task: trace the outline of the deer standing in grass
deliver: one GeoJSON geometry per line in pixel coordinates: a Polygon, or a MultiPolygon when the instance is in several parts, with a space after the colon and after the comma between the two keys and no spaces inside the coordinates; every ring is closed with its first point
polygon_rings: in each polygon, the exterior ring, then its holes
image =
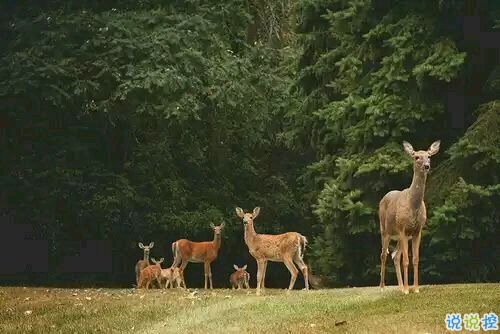
{"type": "MultiPolygon", "coordinates": [[[[182,262],[181,267],[183,273],[189,262],[200,263],[204,263],[205,289],[207,289],[207,279],[210,283],[210,289],[213,289],[211,267],[211,263],[217,258],[221,243],[221,232],[224,226],[224,223],[218,226],[214,226],[211,222],[210,226],[214,232],[214,237],[213,241],[195,242],[185,239],[178,240],[172,243],[172,250],[174,258],[172,267],[177,267],[182,262]]],[[[185,288],[185,281],[184,286],[185,288]]]]}
{"type": "Polygon", "coordinates": [[[246,289],[249,289],[249,282],[250,276],[248,272],[246,271],[247,265],[245,265],[241,268],[236,265],[232,265],[236,271],[231,274],[230,277],[230,282],[233,290],[237,287],[237,289],[241,289],[243,285],[246,289]]]}
{"type": "Polygon", "coordinates": [[[169,288],[169,286],[174,289],[174,284],[175,282],[178,288],[182,288],[182,286],[183,282],[185,286],[185,284],[183,278],[182,269],[178,267],[171,267],[169,268],[163,269],[162,268],[160,278],[161,276],[161,283],[165,282],[165,286],[164,287],[165,289],[169,288]]]}
{"type": "Polygon", "coordinates": [[[403,142],[404,151],[413,158],[413,178],[410,187],[401,191],[395,190],[388,192],[382,199],[379,204],[379,215],[382,246],[380,258],[381,258],[380,287],[382,291],[385,285],[385,267],[390,239],[397,240],[396,248],[392,253],[399,287],[404,294],[409,294],[408,279],[408,268],[409,264],[408,249],[408,240],[412,239],[412,247],[414,283],[414,293],[419,293],[418,278],[419,248],[421,239],[422,229],[426,221],[426,208],[424,200],[425,185],[428,171],[430,170],[430,157],[439,151],[440,141],[433,142],[428,150],[415,151],[409,142],[403,142]],[[404,281],[402,281],[400,264],[402,256],[404,281]]]}
{"type": "Polygon", "coordinates": [[[143,249],[143,258],[142,260],[138,260],[135,266],[136,280],[136,285],[138,288],[139,284],[139,280],[140,272],[146,267],[150,265],[149,258],[150,251],[154,246],[154,242],[150,242],[149,246],[145,246],[140,242],[139,241],[138,245],[140,249],[143,249]]]}
{"type": "Polygon", "coordinates": [[[243,220],[244,228],[244,239],[249,249],[250,254],[256,259],[257,265],[257,281],[256,294],[260,295],[261,290],[265,289],[264,283],[267,266],[267,261],[279,262],[283,262],[290,272],[291,276],[288,292],[293,288],[297,277],[298,271],[295,264],[299,267],[303,274],[305,283],[305,289],[309,291],[308,269],[303,260],[303,255],[307,242],[306,237],[296,232],[288,232],[276,235],[260,234],[256,233],[254,227],[254,219],[260,214],[260,207],[255,207],[252,213],[245,213],[240,207],[236,207],[236,215],[243,220]]]}
{"type": "Polygon", "coordinates": [[[141,271],[138,286],[138,288],[142,288],[149,289],[149,287],[152,281],[155,280],[160,288],[161,288],[161,270],[162,272],[161,264],[164,260],[164,258],[162,258],[158,261],[156,261],[153,257],[152,260],[154,264],[146,267],[141,271]]]}

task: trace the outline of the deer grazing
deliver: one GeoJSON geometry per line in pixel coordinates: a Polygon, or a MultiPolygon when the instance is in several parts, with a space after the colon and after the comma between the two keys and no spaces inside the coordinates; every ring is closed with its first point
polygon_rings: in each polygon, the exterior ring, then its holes
{"type": "Polygon", "coordinates": [[[307,242],[306,237],[296,232],[288,232],[276,235],[260,234],[256,233],[254,227],[254,219],[259,215],[260,207],[255,207],[252,213],[245,213],[240,207],[236,207],[236,215],[243,220],[244,228],[244,239],[249,249],[250,254],[256,259],[257,265],[257,281],[256,294],[260,295],[261,290],[265,289],[264,283],[267,266],[267,261],[280,262],[284,262],[291,275],[288,291],[293,289],[298,273],[295,263],[300,269],[304,277],[305,285],[305,289],[309,291],[308,269],[303,260],[303,255],[307,242]]]}
{"type": "Polygon", "coordinates": [[[149,258],[150,251],[154,246],[154,242],[150,242],[149,246],[145,246],[140,242],[139,241],[138,245],[140,249],[143,249],[143,258],[142,260],[138,260],[135,266],[136,280],[136,285],[138,288],[139,284],[139,280],[140,272],[146,267],[150,265],[149,258]]]}
{"type": "Polygon", "coordinates": [[[236,265],[233,265],[235,272],[233,272],[230,276],[230,281],[232,288],[233,289],[238,288],[236,289],[241,289],[243,285],[246,289],[249,289],[249,284],[250,274],[246,271],[247,265],[245,265],[241,268],[236,265]]]}
{"type": "Polygon", "coordinates": [[[154,264],[146,267],[141,271],[138,286],[138,288],[142,288],[149,289],[150,284],[154,279],[157,282],[159,287],[161,288],[161,270],[162,272],[161,264],[165,258],[161,258],[158,262],[153,257],[152,260],[154,264]]]}
{"type": "Polygon", "coordinates": [[[185,285],[183,277],[182,269],[178,267],[169,267],[171,268],[162,269],[160,277],[161,283],[165,282],[164,288],[166,289],[170,287],[174,289],[174,284],[175,282],[178,288],[182,288],[183,283],[185,288],[185,285]]]}
{"type": "Polygon", "coordinates": [[[408,268],[409,264],[408,251],[408,240],[412,239],[412,246],[414,285],[413,289],[415,293],[419,293],[418,278],[419,248],[421,239],[422,229],[426,221],[426,208],[424,200],[425,185],[428,171],[430,170],[430,157],[438,153],[440,145],[440,140],[433,142],[428,150],[415,151],[409,142],[402,142],[405,152],[413,158],[413,178],[410,187],[401,191],[395,190],[388,192],[382,199],[379,204],[379,213],[381,240],[382,244],[381,255],[380,287],[382,291],[385,285],[385,267],[390,239],[397,240],[396,248],[392,255],[394,263],[399,287],[404,294],[409,294],[408,279],[408,268]],[[401,277],[401,254],[403,257],[404,284],[401,277]]]}
{"type": "Polygon", "coordinates": [[[221,232],[224,226],[224,223],[218,226],[214,226],[211,222],[210,226],[214,232],[214,237],[213,241],[195,242],[185,239],[178,240],[172,243],[172,250],[174,258],[172,267],[177,267],[182,262],[181,267],[183,273],[186,267],[189,262],[200,263],[204,263],[205,289],[207,289],[207,278],[210,282],[210,289],[213,289],[211,267],[211,263],[217,258],[221,243],[221,232]]]}

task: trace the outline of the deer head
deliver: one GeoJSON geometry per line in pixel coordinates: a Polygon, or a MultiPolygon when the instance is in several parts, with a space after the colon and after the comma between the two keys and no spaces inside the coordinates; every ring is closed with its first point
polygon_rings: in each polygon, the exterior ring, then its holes
{"type": "Polygon", "coordinates": [[[239,206],[238,208],[237,206],[236,211],[237,216],[241,218],[243,222],[244,225],[251,223],[253,224],[253,220],[259,215],[260,211],[260,207],[255,207],[252,213],[245,213],[239,206]]]}
{"type": "Polygon", "coordinates": [[[220,235],[223,228],[224,228],[225,224],[223,221],[221,224],[222,225],[216,226],[212,223],[210,223],[210,227],[214,230],[215,235],[218,236],[220,235]]]}
{"type": "Polygon", "coordinates": [[[158,259],[158,261],[153,258],[151,259],[153,263],[154,263],[158,266],[162,265],[160,264],[163,263],[164,259],[163,256],[162,259],[161,257],[159,261],[158,259]]]}
{"type": "Polygon", "coordinates": [[[428,150],[424,151],[424,150],[415,151],[410,143],[404,141],[403,144],[404,150],[413,158],[414,162],[414,171],[420,171],[426,173],[430,170],[430,161],[431,163],[430,157],[438,153],[440,146],[440,142],[441,141],[437,140],[430,146],[428,150]]]}
{"type": "Polygon", "coordinates": [[[244,266],[240,268],[235,264],[234,263],[233,268],[237,271],[245,271],[247,267],[247,265],[244,265],[244,266]]]}
{"type": "Polygon", "coordinates": [[[145,255],[149,255],[150,251],[154,246],[154,242],[149,242],[151,243],[147,246],[144,246],[141,241],[140,243],[139,241],[138,245],[140,249],[144,249],[143,250],[145,254],[145,255]]]}

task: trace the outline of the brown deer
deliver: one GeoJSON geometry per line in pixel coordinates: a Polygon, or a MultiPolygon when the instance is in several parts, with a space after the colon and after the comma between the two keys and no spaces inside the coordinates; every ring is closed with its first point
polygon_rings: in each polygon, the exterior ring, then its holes
{"type": "Polygon", "coordinates": [[[160,277],[161,277],[161,283],[165,282],[164,288],[166,289],[170,287],[174,289],[174,284],[175,282],[178,288],[182,288],[182,284],[184,283],[182,272],[182,269],[178,267],[169,267],[171,268],[162,269],[160,277]]]}
{"type": "Polygon", "coordinates": [[[221,232],[224,226],[224,223],[218,226],[214,226],[211,222],[210,226],[214,232],[214,237],[213,241],[195,242],[185,239],[178,240],[172,243],[172,250],[174,258],[172,267],[177,267],[182,262],[181,267],[183,273],[186,267],[189,262],[200,263],[204,263],[205,289],[207,289],[207,278],[210,282],[210,289],[213,289],[211,268],[210,265],[217,257],[221,244],[221,232]]]}
{"type": "Polygon", "coordinates": [[[385,283],[385,267],[390,239],[397,240],[396,248],[392,255],[394,263],[399,287],[404,294],[408,294],[409,290],[408,285],[408,268],[409,264],[408,251],[408,240],[412,239],[412,247],[414,282],[414,292],[419,293],[418,278],[419,248],[422,231],[426,221],[426,208],[424,200],[425,185],[428,171],[430,170],[430,157],[434,155],[439,151],[440,141],[433,142],[428,150],[415,151],[410,143],[405,141],[403,144],[404,150],[413,158],[413,178],[410,187],[401,191],[395,190],[388,192],[382,199],[379,204],[379,211],[380,229],[382,245],[381,254],[380,288],[383,290],[385,283]],[[402,282],[400,265],[402,252],[403,260],[404,283],[402,282]]]}
{"type": "Polygon", "coordinates": [[[161,270],[162,272],[161,264],[164,260],[164,258],[162,258],[158,261],[156,261],[153,257],[152,259],[153,265],[150,265],[146,267],[141,271],[138,286],[138,288],[142,288],[149,289],[149,287],[152,281],[155,280],[160,288],[161,288],[161,270]]]}
{"type": "Polygon", "coordinates": [[[283,262],[290,272],[291,276],[288,292],[293,288],[297,277],[298,271],[295,264],[300,268],[304,277],[305,285],[305,289],[309,290],[308,270],[303,260],[303,255],[307,242],[306,237],[296,232],[288,232],[276,235],[260,234],[256,233],[254,227],[254,219],[259,215],[260,207],[255,207],[252,213],[245,213],[240,207],[236,207],[236,214],[243,220],[244,228],[244,239],[249,249],[250,254],[256,259],[258,268],[257,271],[257,281],[256,294],[260,295],[261,289],[265,289],[264,283],[267,266],[267,261],[279,262],[283,262]]]}
{"type": "Polygon", "coordinates": [[[241,268],[236,265],[232,265],[236,271],[231,274],[230,277],[230,281],[232,288],[233,289],[238,288],[236,289],[241,289],[243,285],[246,289],[249,289],[249,282],[250,276],[248,272],[246,271],[247,265],[245,265],[241,268]]]}
{"type": "Polygon", "coordinates": [[[150,265],[149,258],[150,251],[154,246],[154,242],[150,242],[149,246],[145,246],[140,242],[139,241],[138,245],[140,249],[143,249],[143,258],[142,260],[138,260],[135,266],[136,280],[136,286],[140,285],[139,284],[139,280],[140,272],[146,267],[150,265]]]}

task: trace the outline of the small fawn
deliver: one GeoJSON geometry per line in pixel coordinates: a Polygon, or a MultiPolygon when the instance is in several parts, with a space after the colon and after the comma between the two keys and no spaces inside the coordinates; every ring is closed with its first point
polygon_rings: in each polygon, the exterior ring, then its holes
{"type": "Polygon", "coordinates": [[[162,268],[160,277],[162,282],[166,281],[165,282],[164,288],[168,290],[169,286],[174,289],[174,283],[176,284],[178,288],[182,288],[184,283],[184,288],[186,288],[185,286],[182,269],[178,267],[170,267],[172,268],[163,269],[162,268]]]}
{"type": "Polygon", "coordinates": [[[150,265],[145,268],[140,272],[140,276],[138,286],[138,288],[142,288],[149,289],[150,284],[154,279],[157,282],[159,287],[161,287],[161,281],[160,281],[162,269],[161,264],[164,260],[164,258],[162,258],[158,261],[153,258],[152,257],[152,262],[156,264],[150,265]]]}
{"type": "Polygon", "coordinates": [[[230,282],[233,290],[237,287],[237,289],[241,289],[243,285],[246,289],[249,289],[249,284],[250,274],[246,271],[247,265],[244,265],[244,266],[240,268],[236,265],[232,265],[236,271],[231,274],[230,277],[230,282]]]}

